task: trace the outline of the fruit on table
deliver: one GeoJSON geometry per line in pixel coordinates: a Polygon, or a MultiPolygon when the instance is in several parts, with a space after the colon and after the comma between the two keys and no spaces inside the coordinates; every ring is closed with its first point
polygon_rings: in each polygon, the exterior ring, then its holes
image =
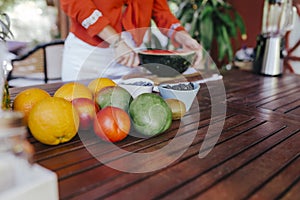
{"type": "Polygon", "coordinates": [[[185,114],[186,112],[186,108],[185,104],[181,101],[177,99],[165,99],[166,102],[170,108],[172,112],[172,119],[175,120],[181,119],[185,114]]]}
{"type": "Polygon", "coordinates": [[[88,87],[83,84],[76,82],[71,82],[63,85],[59,88],[56,91],[53,96],[63,98],[69,101],[71,101],[76,98],[87,98],[92,99],[93,97],[92,93],[89,89],[88,87]]]}
{"type": "Polygon", "coordinates": [[[94,95],[99,91],[104,88],[108,86],[116,86],[117,84],[112,80],[108,78],[95,78],[97,79],[93,79],[88,85],[88,87],[93,94],[94,95]]]}
{"type": "Polygon", "coordinates": [[[80,121],[79,129],[82,130],[88,130],[91,128],[92,128],[94,117],[95,119],[96,114],[100,109],[97,103],[90,99],[86,98],[77,98],[72,100],[72,104],[73,106],[77,111],[79,115],[80,121]]]}
{"type": "Polygon", "coordinates": [[[143,67],[150,71],[153,74],[163,77],[171,77],[180,75],[182,73],[188,69],[192,64],[194,60],[195,56],[195,52],[193,51],[186,52],[184,51],[177,51],[175,50],[173,51],[157,49],[154,49],[150,50],[140,51],[138,54],[141,63],[143,67]]]}
{"type": "Polygon", "coordinates": [[[94,130],[95,134],[99,136],[101,139],[105,141],[116,142],[120,141],[127,137],[128,133],[129,133],[131,124],[130,123],[130,118],[128,114],[123,110],[119,108],[110,106],[108,106],[103,109],[99,111],[96,115],[94,122],[94,130]]]}
{"type": "Polygon", "coordinates": [[[163,132],[167,130],[170,126],[172,122],[172,114],[171,110],[166,102],[159,96],[155,94],[151,93],[145,93],[140,95],[130,103],[129,112],[133,124],[136,130],[142,134],[148,136],[153,136],[163,132]]]}
{"type": "Polygon", "coordinates": [[[95,96],[95,100],[100,107],[102,109],[106,107],[107,106],[111,106],[120,108],[124,110],[124,111],[128,111],[129,106],[133,98],[132,97],[130,93],[125,89],[119,86],[110,86],[106,87],[97,92],[95,96]]]}
{"type": "Polygon", "coordinates": [[[24,90],[17,94],[17,95],[14,100],[13,105],[13,110],[23,112],[24,114],[24,123],[27,124],[29,114],[34,105],[46,98],[51,97],[49,93],[48,93],[44,90],[37,88],[30,88],[25,90],[24,90]]]}
{"type": "Polygon", "coordinates": [[[143,51],[143,53],[150,54],[173,54],[177,52],[175,51],[170,50],[158,49],[151,49],[143,51]]]}
{"type": "Polygon", "coordinates": [[[42,143],[49,145],[55,145],[67,142],[71,140],[77,133],[79,126],[79,116],[76,110],[73,108],[72,103],[62,98],[54,97],[50,97],[42,100],[35,105],[32,109],[29,115],[28,120],[28,126],[32,135],[34,136],[34,138],[42,143]]]}

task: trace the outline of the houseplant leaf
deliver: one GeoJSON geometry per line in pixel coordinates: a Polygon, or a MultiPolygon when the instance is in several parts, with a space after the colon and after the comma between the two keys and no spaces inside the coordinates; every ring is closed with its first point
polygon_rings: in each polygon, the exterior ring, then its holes
{"type": "Polygon", "coordinates": [[[197,22],[199,17],[199,10],[196,10],[193,15],[193,18],[191,23],[191,27],[189,32],[194,38],[195,36],[195,30],[198,29],[197,24],[198,26],[197,22]]]}
{"type": "Polygon", "coordinates": [[[208,14],[207,17],[206,17],[201,20],[200,27],[201,42],[204,48],[204,49],[209,50],[211,49],[211,46],[213,39],[214,30],[213,21],[212,19],[208,14]]]}
{"type": "Polygon", "coordinates": [[[213,7],[217,7],[220,2],[218,1],[220,0],[210,0],[210,1],[213,6],[213,7]]]}
{"type": "Polygon", "coordinates": [[[0,25],[1,29],[0,34],[0,40],[4,41],[11,36],[13,36],[12,32],[10,30],[10,20],[7,14],[5,13],[0,13],[0,25]]]}
{"type": "Polygon", "coordinates": [[[231,46],[231,44],[229,35],[225,26],[221,26],[221,30],[224,44],[226,45],[226,52],[229,60],[230,62],[233,58],[232,44],[231,46]]]}
{"type": "Polygon", "coordinates": [[[200,14],[200,19],[202,20],[206,17],[212,17],[212,13],[214,12],[214,7],[211,7],[213,6],[207,4],[202,10],[200,14]]]}
{"type": "Polygon", "coordinates": [[[189,1],[191,0],[186,0],[182,2],[181,2],[178,7],[178,11],[176,13],[176,17],[180,19],[181,17],[182,19],[183,14],[188,10],[186,9],[190,9],[191,8],[189,4],[189,1]]]}
{"type": "Polygon", "coordinates": [[[228,59],[229,62],[233,59],[232,38],[237,38],[238,32],[239,30],[245,36],[246,32],[243,20],[233,6],[225,0],[172,0],[180,3],[180,7],[176,14],[186,28],[194,39],[201,42],[204,48],[208,50],[211,50],[212,41],[216,40],[218,51],[218,55],[217,59],[220,61],[224,61],[224,59],[228,59]]]}
{"type": "Polygon", "coordinates": [[[242,39],[244,34],[245,37],[246,35],[246,30],[244,22],[242,18],[236,10],[234,13],[234,15],[235,21],[234,21],[236,25],[239,29],[242,35],[242,39]]]}
{"type": "Polygon", "coordinates": [[[230,16],[230,13],[222,13],[218,12],[217,14],[220,20],[227,26],[229,31],[228,32],[230,37],[236,37],[237,33],[234,21],[233,20],[230,16]]]}
{"type": "Polygon", "coordinates": [[[192,9],[190,9],[186,11],[182,16],[180,20],[183,25],[187,24],[185,23],[190,23],[192,21],[193,17],[193,13],[194,13],[192,9]]]}
{"type": "Polygon", "coordinates": [[[215,35],[217,44],[218,52],[218,59],[219,61],[223,59],[225,55],[226,50],[226,46],[225,46],[223,41],[223,37],[221,33],[221,28],[218,26],[216,26],[215,29],[215,35]]]}

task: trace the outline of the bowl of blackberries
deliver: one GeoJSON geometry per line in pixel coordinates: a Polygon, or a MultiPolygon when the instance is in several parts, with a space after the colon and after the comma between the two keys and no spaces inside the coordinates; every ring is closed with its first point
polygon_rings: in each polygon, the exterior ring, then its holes
{"type": "Polygon", "coordinates": [[[158,87],[160,95],[165,99],[177,99],[181,101],[185,104],[186,108],[186,111],[189,111],[190,108],[200,88],[200,85],[196,83],[190,82],[184,82],[182,83],[173,83],[167,84],[169,83],[160,84],[158,87]]]}
{"type": "Polygon", "coordinates": [[[195,52],[193,51],[170,50],[154,49],[147,49],[149,50],[140,51],[138,54],[140,61],[141,66],[145,68],[150,72],[155,75],[159,77],[173,77],[181,74],[185,72],[188,68],[192,66],[195,56],[195,52]]]}
{"type": "Polygon", "coordinates": [[[127,79],[120,81],[119,86],[125,89],[130,93],[133,98],[135,98],[141,94],[146,93],[152,93],[154,85],[154,83],[152,80],[145,78],[129,78],[131,79],[127,79]]]}

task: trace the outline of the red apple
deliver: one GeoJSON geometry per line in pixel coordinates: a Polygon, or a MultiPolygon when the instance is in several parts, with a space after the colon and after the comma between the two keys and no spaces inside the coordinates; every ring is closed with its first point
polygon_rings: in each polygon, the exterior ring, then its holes
{"type": "Polygon", "coordinates": [[[95,118],[96,114],[100,109],[97,103],[90,99],[86,98],[76,98],[72,100],[72,104],[79,114],[80,122],[80,127],[79,125],[80,130],[88,130],[92,127],[94,118],[95,118]]]}

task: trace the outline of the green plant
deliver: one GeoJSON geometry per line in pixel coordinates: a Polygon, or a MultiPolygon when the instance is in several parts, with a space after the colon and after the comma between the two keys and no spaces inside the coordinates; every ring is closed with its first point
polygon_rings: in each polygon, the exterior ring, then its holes
{"type": "Polygon", "coordinates": [[[6,41],[6,39],[12,37],[13,35],[11,31],[10,30],[10,20],[7,14],[5,13],[1,13],[0,11],[0,41],[6,41]]]}
{"type": "Polygon", "coordinates": [[[239,31],[243,39],[247,38],[246,37],[246,31],[244,23],[242,18],[239,13],[235,10],[233,6],[224,0],[169,0],[178,4],[178,8],[175,14],[177,17],[189,32],[192,37],[201,43],[203,47],[207,50],[211,50],[214,39],[218,49],[218,60],[223,61],[227,57],[228,61],[232,61],[234,56],[231,41],[232,38],[237,38],[239,31]]]}

